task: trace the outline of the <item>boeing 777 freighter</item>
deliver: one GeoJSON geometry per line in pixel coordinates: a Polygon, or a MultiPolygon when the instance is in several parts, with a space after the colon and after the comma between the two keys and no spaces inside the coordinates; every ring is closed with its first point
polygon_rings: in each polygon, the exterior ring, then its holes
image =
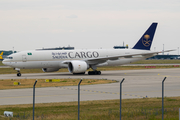
{"type": "Polygon", "coordinates": [[[75,74],[85,74],[85,73],[90,67],[94,71],[89,71],[88,74],[91,75],[100,75],[102,71],[97,71],[97,67],[104,66],[114,66],[132,63],[133,62],[145,59],[154,56],[161,52],[154,52],[150,51],[151,45],[153,40],[157,25],[157,23],[152,23],[151,25],[143,35],[132,49],[100,49],[78,50],[42,50],[24,51],[12,54],[3,60],[3,64],[8,65],[18,71],[17,76],[21,76],[20,69],[26,69],[41,68],[45,72],[52,72],[57,71],[61,68],[68,68],[69,72],[75,74]]]}

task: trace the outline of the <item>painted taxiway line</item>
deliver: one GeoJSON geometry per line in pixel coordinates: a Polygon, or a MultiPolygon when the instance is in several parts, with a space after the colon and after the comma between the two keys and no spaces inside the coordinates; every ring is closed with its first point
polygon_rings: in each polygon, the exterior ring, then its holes
{"type": "MultiPolygon", "coordinates": [[[[80,89],[80,91],[84,91],[97,93],[108,94],[113,94],[120,95],[120,93],[112,92],[108,92],[98,91],[90,90],[80,89]]],[[[147,96],[134,95],[130,94],[123,94],[121,95],[131,96],[143,98],[147,96]]],[[[77,89],[69,88],[63,87],[58,87],[62,89],[73,90],[79,90],[77,89]]]]}

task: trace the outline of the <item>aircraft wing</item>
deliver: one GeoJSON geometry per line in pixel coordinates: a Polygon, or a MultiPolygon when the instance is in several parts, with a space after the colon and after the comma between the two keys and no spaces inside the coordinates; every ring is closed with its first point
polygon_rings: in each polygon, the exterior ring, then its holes
{"type": "Polygon", "coordinates": [[[176,49],[172,49],[170,50],[160,51],[159,53],[165,52],[176,51],[176,49]]]}
{"type": "Polygon", "coordinates": [[[131,54],[125,54],[127,55],[123,54],[125,55],[110,56],[96,58],[88,59],[84,60],[89,64],[98,64],[106,62],[108,60],[118,60],[120,58],[128,58],[139,57],[137,56],[142,57],[146,57],[158,54],[159,53],[161,52],[147,52],[149,53],[145,53],[131,54]]]}
{"type": "Polygon", "coordinates": [[[122,55],[112,56],[103,57],[99,58],[101,57],[98,58],[86,59],[90,61],[92,60],[105,59],[109,60],[123,57],[125,58],[129,58],[134,56],[135,57],[140,55],[145,56],[147,56],[160,53],[167,52],[174,51],[176,50],[167,50],[163,51],[159,51],[153,52],[142,53],[132,54],[128,54],[124,55],[126,54],[122,55]]]}
{"type": "MultiPolygon", "coordinates": [[[[85,61],[89,64],[94,65],[106,62],[108,60],[118,60],[120,58],[129,58],[141,56],[142,57],[149,57],[150,56],[151,57],[153,55],[157,55],[159,53],[166,52],[175,51],[173,50],[168,50],[164,51],[152,52],[143,53],[131,54],[125,54],[121,55],[113,56],[100,57],[96,58],[85,59],[82,61],[85,61]]],[[[68,61],[64,61],[61,63],[67,64],[73,60],[66,60],[68,61]]]]}

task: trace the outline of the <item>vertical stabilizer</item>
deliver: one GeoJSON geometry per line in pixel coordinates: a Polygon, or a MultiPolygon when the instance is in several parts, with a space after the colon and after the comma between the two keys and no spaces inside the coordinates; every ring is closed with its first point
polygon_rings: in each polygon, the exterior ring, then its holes
{"type": "Polygon", "coordinates": [[[158,23],[152,23],[151,25],[143,35],[132,49],[137,49],[146,50],[150,50],[151,46],[154,36],[156,29],[158,23]]]}

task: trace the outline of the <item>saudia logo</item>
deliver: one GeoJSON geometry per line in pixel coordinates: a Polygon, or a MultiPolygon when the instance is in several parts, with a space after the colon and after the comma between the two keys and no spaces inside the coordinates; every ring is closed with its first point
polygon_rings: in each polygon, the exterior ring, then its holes
{"type": "Polygon", "coordinates": [[[81,51],[83,52],[67,52],[69,53],[63,52],[65,53],[57,52],[52,52],[52,55],[53,59],[61,59],[76,58],[94,58],[92,57],[96,58],[99,57],[99,53],[95,51],[91,52],[92,51],[85,52],[81,51]]]}
{"type": "Polygon", "coordinates": [[[147,47],[150,46],[151,40],[149,40],[150,36],[148,34],[144,35],[144,37],[142,39],[142,41],[143,45],[147,47]]]}
{"type": "Polygon", "coordinates": [[[52,58],[55,59],[67,59],[68,57],[67,58],[67,53],[65,52],[52,52],[52,58]]]}
{"type": "Polygon", "coordinates": [[[76,53],[72,52],[69,52],[68,55],[70,58],[93,58],[91,57],[97,58],[99,55],[99,53],[95,51],[93,52],[87,51],[89,52],[74,52],[76,53]]]}

